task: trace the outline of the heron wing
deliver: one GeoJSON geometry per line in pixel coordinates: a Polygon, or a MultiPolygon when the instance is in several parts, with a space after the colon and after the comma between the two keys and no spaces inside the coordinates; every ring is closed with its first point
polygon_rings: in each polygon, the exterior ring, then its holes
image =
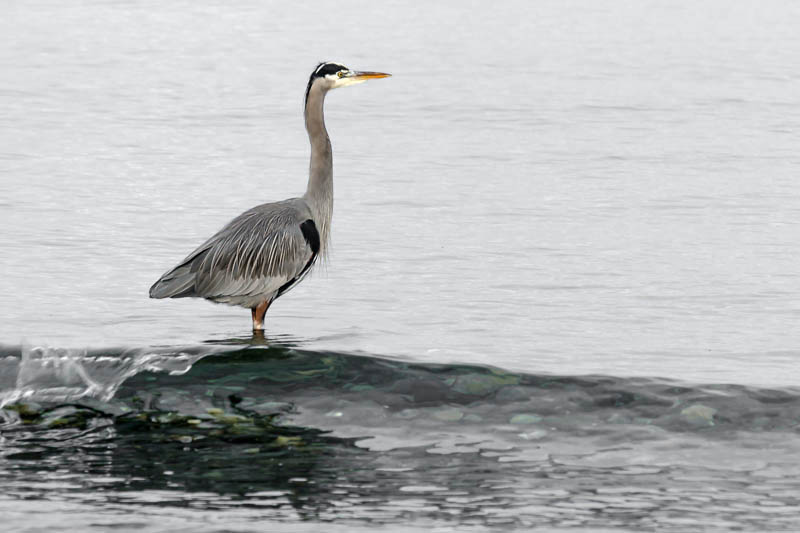
{"type": "Polygon", "coordinates": [[[308,272],[319,251],[319,235],[307,206],[295,200],[258,206],[240,215],[193,252],[177,266],[168,272],[151,288],[150,295],[155,298],[196,296],[223,301],[272,293],[282,294],[308,272]]]}

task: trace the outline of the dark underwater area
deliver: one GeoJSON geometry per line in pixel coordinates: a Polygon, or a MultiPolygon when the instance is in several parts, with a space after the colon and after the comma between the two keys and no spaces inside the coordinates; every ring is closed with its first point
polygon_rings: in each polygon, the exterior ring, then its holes
{"type": "MultiPolygon", "coordinates": [[[[694,528],[788,530],[798,520],[800,390],[758,388],[732,384],[700,385],[655,378],[523,374],[478,365],[425,363],[359,354],[311,351],[296,346],[235,340],[198,346],[83,351],[7,345],[0,347],[0,448],[5,506],[37,500],[136,509],[157,508],[160,514],[189,509],[223,510],[287,524],[298,519],[356,525],[456,526],[463,528],[572,527],[677,530],[694,528]]],[[[218,531],[211,526],[195,525],[193,530],[218,531]]]]}

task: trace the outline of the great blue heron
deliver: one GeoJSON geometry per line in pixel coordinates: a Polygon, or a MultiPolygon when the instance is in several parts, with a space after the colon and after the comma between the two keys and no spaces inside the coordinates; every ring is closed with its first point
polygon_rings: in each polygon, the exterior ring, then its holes
{"type": "Polygon", "coordinates": [[[150,298],[201,297],[215,302],[251,308],[253,331],[264,330],[264,316],[271,303],[303,279],[320,255],[324,256],[329,237],[333,204],[332,171],[332,149],[324,122],[323,104],[326,93],[332,89],[355,84],[371,79],[389,77],[386,73],[353,71],[338,63],[326,62],[318,65],[311,75],[305,94],[305,123],[311,146],[310,166],[307,190],[302,197],[257,206],[241,214],[190,254],[178,265],[164,274],[150,289],[150,298]]]}

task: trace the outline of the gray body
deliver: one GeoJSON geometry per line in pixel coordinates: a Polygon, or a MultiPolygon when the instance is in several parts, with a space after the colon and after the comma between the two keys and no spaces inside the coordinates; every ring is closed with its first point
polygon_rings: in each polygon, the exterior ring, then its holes
{"type": "Polygon", "coordinates": [[[150,289],[150,298],[200,297],[216,302],[252,308],[254,329],[262,329],[263,314],[274,299],[283,294],[308,274],[318,258],[325,255],[328,245],[333,205],[332,147],[325,127],[323,108],[325,96],[330,89],[388,75],[377,73],[357,73],[335,63],[324,63],[319,65],[310,78],[305,101],[305,123],[311,145],[309,177],[306,193],[301,197],[257,206],[241,214],[190,254],[178,265],[164,274],[150,289]]]}
{"type": "Polygon", "coordinates": [[[216,302],[253,308],[266,301],[270,302],[276,298],[280,289],[299,275],[315,254],[305,239],[300,226],[307,220],[314,220],[314,215],[306,202],[301,197],[280,202],[265,204],[253,208],[240,215],[183,260],[180,264],[163,275],[150,289],[150,297],[155,298],[201,297],[216,302]]]}

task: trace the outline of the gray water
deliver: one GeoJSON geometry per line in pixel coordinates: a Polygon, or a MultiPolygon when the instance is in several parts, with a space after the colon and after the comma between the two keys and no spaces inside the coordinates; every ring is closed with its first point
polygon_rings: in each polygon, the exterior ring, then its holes
{"type": "MultiPolygon", "coordinates": [[[[790,2],[538,2],[421,4],[340,2],[290,6],[257,2],[30,2],[8,2],[0,19],[0,366],[0,400],[8,406],[1,443],[9,454],[0,475],[21,491],[0,499],[0,510],[62,510],[84,528],[98,512],[153,530],[190,523],[193,531],[273,519],[292,532],[296,519],[379,523],[386,527],[631,527],[739,527],[792,529],[797,489],[790,466],[798,448],[797,383],[800,194],[796,190],[800,117],[800,6],[790,2]],[[251,339],[249,312],[195,300],[157,301],[146,298],[150,283],[233,217],[253,205],[303,193],[309,153],[302,118],[302,94],[312,68],[320,60],[336,60],[354,68],[392,72],[394,77],[330,93],[325,111],[334,149],[335,197],[332,252],[328,263],[271,308],[266,340],[251,339]],[[245,486],[153,482],[130,501],[96,491],[104,484],[130,486],[125,474],[164,445],[149,429],[126,433],[124,413],[168,412],[186,418],[211,409],[244,416],[241,405],[285,402],[281,420],[287,426],[326,431],[330,474],[365,492],[337,515],[342,487],[329,489],[324,514],[309,515],[303,499],[259,507],[245,486]],[[91,438],[100,457],[113,456],[127,438],[148,438],[143,457],[118,456],[110,470],[76,467],[81,442],[41,463],[31,443],[91,438]],[[313,375],[330,376],[331,360],[360,369],[359,357],[395,372],[377,385],[358,375],[305,388],[305,374],[282,367],[311,357],[313,375]],[[263,362],[271,371],[288,372],[297,389],[249,389],[263,362]],[[365,449],[394,479],[348,479],[365,449]],[[614,514],[595,488],[619,491],[640,514],[614,514]],[[475,482],[442,495],[443,483],[486,471],[498,478],[490,488],[475,482]],[[230,370],[237,400],[206,403],[230,370]],[[623,411],[606,412],[606,378],[630,402],[610,403],[623,411]],[[590,375],[549,398],[546,376],[567,381],[590,375]],[[370,487],[381,487],[380,505],[394,505],[392,513],[369,507],[370,487]],[[251,345],[258,364],[229,355],[251,345]],[[137,403],[140,391],[164,401],[137,403]],[[443,448],[452,465],[433,464],[443,448]],[[564,448],[573,459],[560,464],[556,452],[564,448]],[[24,489],[39,483],[43,492],[34,498],[24,489]],[[579,478],[594,489],[588,504],[579,478]],[[208,502],[197,510],[176,502],[208,502]],[[403,365],[422,365],[423,378],[403,365]],[[209,363],[228,354],[232,365],[209,363]],[[673,498],[696,491],[698,500],[673,498]],[[599,425],[600,441],[586,435],[599,425]]],[[[279,499],[292,490],[291,476],[279,487],[261,479],[256,488],[279,499]]]]}

